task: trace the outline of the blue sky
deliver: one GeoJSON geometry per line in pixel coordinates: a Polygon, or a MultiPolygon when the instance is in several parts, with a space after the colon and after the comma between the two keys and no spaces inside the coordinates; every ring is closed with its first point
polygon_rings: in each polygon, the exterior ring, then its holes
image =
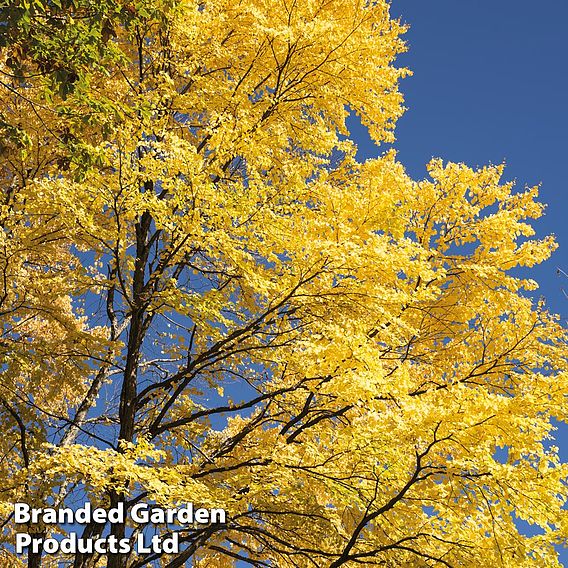
{"type": "MultiPolygon", "coordinates": [[[[506,162],[505,179],[516,180],[519,187],[541,183],[540,200],[548,204],[546,215],[536,223],[537,235],[555,234],[560,247],[550,260],[530,271],[530,276],[539,282],[541,288],[534,294],[546,297],[549,308],[568,320],[568,300],[561,289],[568,291],[568,278],[557,275],[558,267],[568,272],[568,207],[566,170],[568,165],[568,34],[566,30],[568,3],[558,0],[541,0],[537,3],[524,0],[404,0],[392,1],[392,13],[412,26],[406,36],[410,51],[399,58],[399,64],[412,68],[414,75],[401,83],[408,109],[400,120],[396,131],[398,156],[415,180],[425,177],[425,165],[433,156],[474,166],[506,162]]],[[[356,127],[354,133],[359,143],[359,157],[374,156],[381,150],[372,146],[362,129],[356,127]]],[[[568,461],[568,427],[562,425],[556,433],[563,460],[568,461]]],[[[562,551],[562,561],[568,567],[568,552],[562,551]]]]}
{"type": "MultiPolygon", "coordinates": [[[[412,26],[406,36],[410,51],[399,58],[399,63],[412,69],[414,75],[401,84],[408,110],[398,123],[396,148],[409,173],[418,179],[425,176],[425,165],[433,156],[466,163],[471,166],[506,162],[505,179],[515,179],[519,187],[542,183],[540,199],[549,205],[545,216],[535,224],[539,235],[555,234],[560,247],[551,260],[530,272],[542,284],[538,293],[546,297],[551,308],[568,320],[568,301],[563,294],[562,286],[568,291],[568,279],[556,275],[557,266],[568,272],[568,209],[566,167],[568,163],[568,38],[565,27],[568,16],[568,4],[559,0],[542,0],[537,4],[521,0],[473,0],[468,2],[452,0],[394,0],[391,12],[412,26]]],[[[359,129],[360,156],[376,155],[378,151],[359,129]]]]}

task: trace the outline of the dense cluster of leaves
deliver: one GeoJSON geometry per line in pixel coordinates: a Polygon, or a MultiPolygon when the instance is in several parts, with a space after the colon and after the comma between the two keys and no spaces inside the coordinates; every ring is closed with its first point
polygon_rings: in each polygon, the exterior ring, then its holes
{"type": "MultiPolygon", "coordinates": [[[[551,444],[552,419],[566,421],[566,333],[557,318],[523,292],[537,285],[512,275],[510,269],[542,262],[556,246],[552,239],[534,240],[530,221],[542,214],[535,187],[520,192],[502,181],[502,166],[475,168],[432,160],[428,180],[412,181],[392,151],[360,164],[344,121],[356,112],[376,143],[393,140],[393,127],[403,108],[397,81],[409,72],[393,66],[405,28],[391,18],[385,0],[280,0],[142,2],[21,0],[2,9],[0,76],[2,145],[0,149],[0,317],[2,322],[0,396],[0,464],[3,565],[32,567],[117,568],[152,566],[211,568],[237,565],[290,567],[389,566],[559,566],[554,544],[563,544],[568,528],[565,508],[567,468],[551,444]],[[87,498],[101,508],[147,500],[167,507],[189,502],[228,510],[227,524],[153,528],[162,532],[178,531],[184,548],[178,555],[33,555],[23,559],[13,554],[13,503],[20,500],[38,507],[72,505],[87,498]],[[532,537],[519,530],[519,518],[540,528],[532,537]]],[[[85,525],[83,536],[135,534],[142,526],[85,525]]],[[[64,534],[69,528],[30,524],[33,535],[64,534]]]]}

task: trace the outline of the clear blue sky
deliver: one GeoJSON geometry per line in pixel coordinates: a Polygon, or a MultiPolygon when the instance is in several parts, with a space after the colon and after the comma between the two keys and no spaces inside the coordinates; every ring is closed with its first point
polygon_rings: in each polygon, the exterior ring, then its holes
{"type": "MultiPolygon", "coordinates": [[[[555,234],[560,247],[549,261],[531,271],[531,276],[541,284],[535,295],[544,295],[551,309],[568,321],[568,300],[561,289],[568,291],[568,278],[557,276],[557,266],[568,272],[568,142],[568,2],[561,0],[542,0],[538,2],[521,0],[392,0],[392,13],[412,26],[406,36],[410,51],[399,58],[399,63],[411,68],[415,74],[401,83],[408,110],[398,123],[395,148],[410,174],[417,180],[425,176],[425,164],[433,156],[474,165],[506,162],[506,179],[515,179],[520,187],[542,183],[540,200],[548,204],[546,215],[536,223],[537,235],[555,234]]],[[[360,128],[355,128],[361,157],[377,154],[360,128]]],[[[568,462],[568,427],[562,426],[556,432],[563,459],[568,462]]],[[[562,561],[568,567],[568,552],[562,551],[562,561]]]]}
{"type": "MultiPolygon", "coordinates": [[[[412,69],[414,75],[401,83],[408,109],[398,123],[396,148],[400,159],[415,178],[425,177],[425,165],[432,156],[466,163],[471,166],[506,162],[506,179],[515,179],[520,187],[541,183],[541,201],[549,204],[546,215],[536,224],[539,236],[554,232],[561,246],[552,259],[531,273],[542,284],[538,294],[544,295],[553,309],[568,319],[568,302],[561,291],[563,286],[568,292],[568,280],[556,275],[556,266],[568,271],[568,209],[567,189],[568,143],[568,3],[560,0],[541,0],[538,4],[522,0],[429,0],[393,0],[392,13],[411,26],[406,36],[410,51],[399,58],[399,63],[412,69]]],[[[358,128],[361,156],[377,155],[377,149],[369,145],[358,128]]]]}

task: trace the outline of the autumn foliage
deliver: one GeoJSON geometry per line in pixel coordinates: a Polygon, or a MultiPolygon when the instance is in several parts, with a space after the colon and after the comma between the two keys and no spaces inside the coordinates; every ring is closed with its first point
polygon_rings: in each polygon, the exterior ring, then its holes
{"type": "MultiPolygon", "coordinates": [[[[397,83],[409,72],[394,65],[404,48],[402,24],[390,18],[385,0],[261,0],[153,1],[31,0],[2,7],[1,52],[0,337],[0,508],[1,566],[138,568],[149,566],[210,568],[240,565],[285,567],[426,566],[512,567],[559,566],[554,546],[566,540],[566,467],[554,446],[552,420],[566,421],[566,333],[557,317],[530,298],[537,284],[510,271],[542,262],[556,247],[553,239],[534,240],[530,221],[543,213],[535,188],[519,190],[502,180],[503,166],[478,168],[432,160],[426,180],[412,181],[392,151],[361,163],[345,123],[350,113],[357,115],[377,145],[394,139],[393,128],[404,107],[397,83]],[[227,510],[227,523],[205,526],[154,527],[157,532],[179,531],[184,550],[171,555],[14,555],[13,504],[75,507],[87,500],[100,508],[146,501],[170,508],[188,502],[227,510]]],[[[122,524],[82,526],[83,536],[129,536],[141,527],[122,524]]],[[[66,534],[68,527],[38,524],[23,528],[35,535],[66,534]]]]}

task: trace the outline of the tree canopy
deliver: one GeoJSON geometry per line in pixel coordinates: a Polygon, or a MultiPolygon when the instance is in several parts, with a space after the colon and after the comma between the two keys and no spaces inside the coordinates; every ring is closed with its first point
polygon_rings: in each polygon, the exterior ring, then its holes
{"type": "MultiPolygon", "coordinates": [[[[411,180],[392,150],[360,163],[345,119],[356,113],[376,144],[394,141],[394,126],[404,109],[398,81],[410,72],[395,65],[396,56],[405,50],[403,24],[391,18],[385,0],[138,0],[25,0],[2,7],[0,34],[0,176],[0,317],[2,322],[0,396],[0,481],[1,563],[6,566],[96,568],[272,566],[278,567],[433,566],[560,566],[554,545],[565,544],[568,527],[565,507],[567,470],[553,444],[553,420],[567,421],[566,332],[558,318],[530,296],[538,285],[512,269],[541,263],[555,248],[554,238],[535,239],[530,222],[543,213],[536,188],[517,189],[502,180],[503,166],[470,167],[433,158],[425,180],[411,180]],[[44,523],[14,524],[14,502],[40,507],[77,507],[86,501],[107,510],[146,502],[169,508],[186,503],[227,510],[225,523],[151,526],[160,535],[178,534],[182,547],[178,553],[14,553],[15,532],[26,531],[38,538],[67,536],[78,528],[44,523]],[[528,534],[521,520],[535,526],[528,534]]],[[[129,522],[85,524],[80,536],[130,538],[146,528],[129,522]]]]}

